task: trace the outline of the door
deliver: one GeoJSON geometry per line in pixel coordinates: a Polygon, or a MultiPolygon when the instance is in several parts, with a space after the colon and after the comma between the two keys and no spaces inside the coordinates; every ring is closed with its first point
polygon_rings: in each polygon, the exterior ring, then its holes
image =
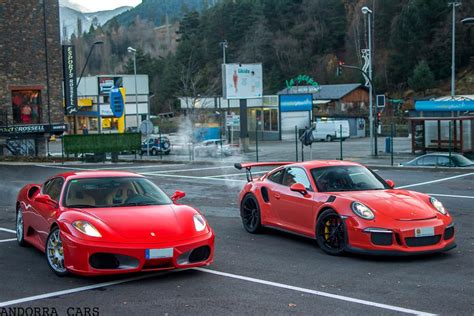
{"type": "MultiPolygon", "coordinates": [[[[49,233],[50,226],[52,225],[52,218],[55,214],[58,209],[48,204],[34,201],[34,206],[38,214],[37,218],[35,221],[35,229],[42,244],[44,244],[46,240],[49,233]]],[[[50,196],[53,200],[59,203],[61,193],[64,182],[64,178],[58,177],[50,180],[45,183],[42,188],[42,194],[46,194],[50,196]]]]}
{"type": "Polygon", "coordinates": [[[277,211],[282,224],[286,228],[301,234],[308,235],[314,235],[313,210],[313,199],[314,191],[305,169],[297,167],[286,168],[283,178],[282,185],[278,186],[274,193],[278,195],[277,211]],[[291,191],[290,186],[296,183],[302,183],[306,188],[309,193],[305,196],[298,192],[291,191]]]}

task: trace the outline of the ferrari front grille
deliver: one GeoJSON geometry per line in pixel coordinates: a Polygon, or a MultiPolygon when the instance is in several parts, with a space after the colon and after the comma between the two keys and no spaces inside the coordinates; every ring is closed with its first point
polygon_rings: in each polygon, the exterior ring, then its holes
{"type": "Polygon", "coordinates": [[[454,226],[453,226],[446,228],[444,234],[444,240],[448,240],[452,238],[454,235],[454,226]]]}
{"type": "Polygon", "coordinates": [[[208,246],[203,246],[195,249],[190,253],[189,257],[189,261],[190,263],[194,263],[204,261],[208,259],[210,255],[211,251],[210,247],[208,246]]]}
{"type": "Polygon", "coordinates": [[[405,241],[408,247],[417,247],[428,246],[437,244],[440,240],[441,239],[441,235],[435,235],[435,236],[415,237],[411,237],[405,238],[405,241]]]}
{"type": "Polygon", "coordinates": [[[99,269],[131,269],[139,267],[139,260],[133,257],[128,256],[119,254],[105,253],[93,253],[89,258],[89,263],[92,268],[99,269]]]}

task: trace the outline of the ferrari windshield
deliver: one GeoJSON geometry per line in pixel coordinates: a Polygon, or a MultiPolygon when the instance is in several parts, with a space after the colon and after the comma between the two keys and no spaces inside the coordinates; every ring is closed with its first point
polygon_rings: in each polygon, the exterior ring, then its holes
{"type": "Polygon", "coordinates": [[[359,166],[336,166],[332,167],[325,167],[312,169],[311,172],[317,188],[319,192],[330,192],[353,191],[378,190],[389,189],[388,185],[379,177],[366,168],[359,166]]]}
{"type": "Polygon", "coordinates": [[[163,205],[172,203],[169,197],[164,193],[153,183],[145,178],[137,177],[105,177],[103,178],[95,178],[73,179],[68,183],[64,197],[64,206],[68,207],[87,208],[99,208],[154,205],[163,205]]]}

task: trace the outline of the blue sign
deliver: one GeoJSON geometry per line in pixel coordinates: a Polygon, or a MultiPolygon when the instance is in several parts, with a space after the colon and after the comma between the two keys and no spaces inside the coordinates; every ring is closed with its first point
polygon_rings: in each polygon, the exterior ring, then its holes
{"type": "Polygon", "coordinates": [[[291,94],[289,95],[280,95],[279,101],[280,103],[280,111],[283,112],[306,111],[312,111],[312,94],[291,94]]]}
{"type": "Polygon", "coordinates": [[[416,101],[415,106],[415,110],[420,111],[474,111],[474,100],[450,100],[448,101],[416,101]]]}
{"type": "Polygon", "coordinates": [[[123,116],[124,112],[124,102],[122,94],[119,88],[113,87],[110,91],[110,106],[114,116],[118,118],[123,116]]]}

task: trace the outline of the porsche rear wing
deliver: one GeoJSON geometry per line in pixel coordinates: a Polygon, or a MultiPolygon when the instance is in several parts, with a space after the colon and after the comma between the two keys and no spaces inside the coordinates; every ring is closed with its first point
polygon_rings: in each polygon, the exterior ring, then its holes
{"type": "Polygon", "coordinates": [[[249,182],[253,181],[253,179],[251,171],[252,167],[258,167],[275,166],[279,166],[293,164],[293,162],[258,162],[250,163],[252,162],[248,163],[236,163],[235,162],[234,167],[239,170],[246,169],[247,182],[248,181],[249,182]]]}

